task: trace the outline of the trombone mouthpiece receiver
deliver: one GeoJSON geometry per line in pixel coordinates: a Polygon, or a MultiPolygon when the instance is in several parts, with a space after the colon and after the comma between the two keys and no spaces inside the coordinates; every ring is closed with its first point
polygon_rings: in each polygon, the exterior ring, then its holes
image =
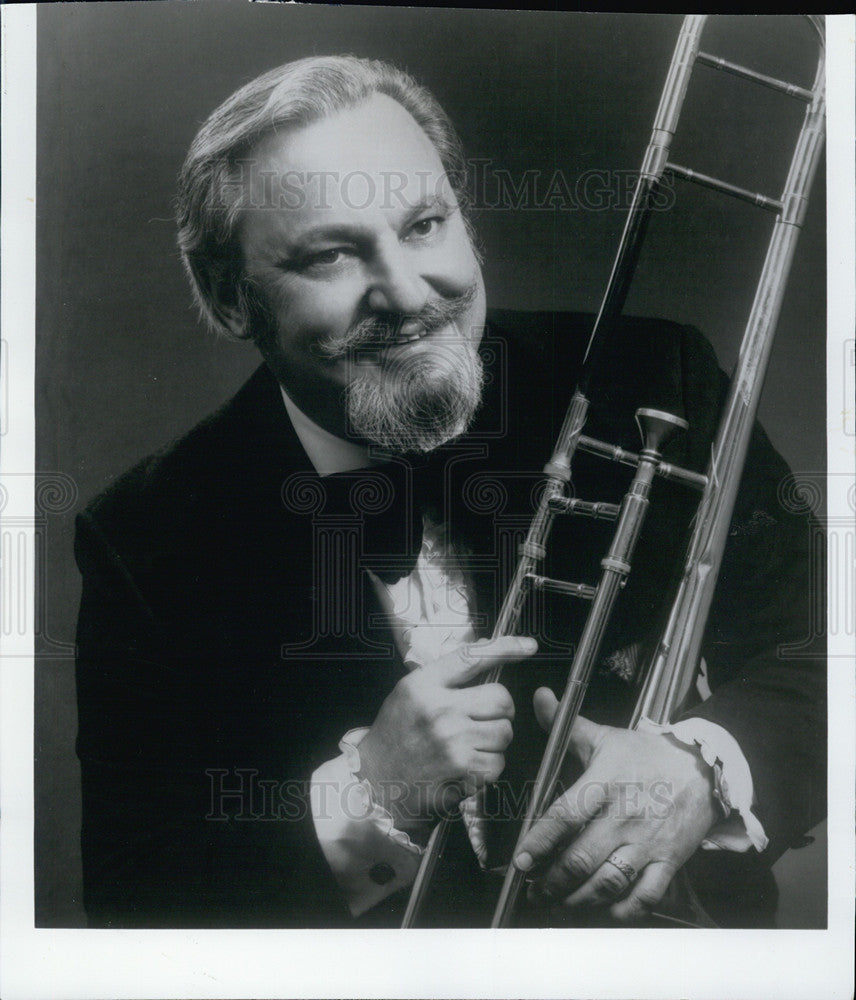
{"type": "Polygon", "coordinates": [[[654,409],[646,408],[641,408],[636,411],[635,417],[643,442],[643,450],[659,453],[675,435],[688,429],[689,425],[685,420],[672,414],[654,409]]]}

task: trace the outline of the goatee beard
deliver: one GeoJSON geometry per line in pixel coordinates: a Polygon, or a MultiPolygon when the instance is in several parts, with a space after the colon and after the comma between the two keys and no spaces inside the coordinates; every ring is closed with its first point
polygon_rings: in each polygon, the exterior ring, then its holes
{"type": "Polygon", "coordinates": [[[428,453],[459,436],[467,430],[480,404],[484,377],[482,361],[472,340],[459,336],[452,340],[439,340],[426,349],[384,365],[382,371],[355,376],[346,389],[345,400],[350,432],[392,454],[428,453]]]}

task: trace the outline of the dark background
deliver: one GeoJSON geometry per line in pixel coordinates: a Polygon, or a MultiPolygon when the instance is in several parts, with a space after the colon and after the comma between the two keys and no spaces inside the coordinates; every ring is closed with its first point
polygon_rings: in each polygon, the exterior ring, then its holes
{"type": "MultiPolygon", "coordinates": [[[[467,153],[521,182],[526,170],[563,171],[572,191],[586,170],[622,178],[639,166],[680,20],[673,16],[302,6],[204,0],[196,3],[45,4],[38,9],[37,469],[49,480],[59,474],[75,499],[45,516],[36,692],[36,924],[80,926],[79,773],[73,749],[76,726],[72,654],[79,579],[71,554],[74,512],[133,462],[191,426],[230,395],[258,363],[253,349],[214,338],[197,321],[175,247],[172,208],[175,176],[197,127],[216,104],[257,74],[299,55],[347,52],[387,59],[410,71],[434,92],[459,128],[467,153]]],[[[679,187],[675,207],[656,216],[628,310],[697,324],[712,339],[724,367],[731,368],[772,219],[734,201],[723,216],[721,196],[679,187]]],[[[620,205],[605,200],[571,211],[495,208],[477,213],[490,305],[506,307],[596,310],[624,219],[620,205]]],[[[821,167],[774,349],[761,415],[775,443],[796,471],[825,468],[825,221],[821,167]]],[[[802,111],[799,103],[700,67],[693,79],[674,160],[778,197],[802,111]]],[[[808,26],[794,17],[713,18],[702,47],[809,87],[814,65],[808,26]]],[[[782,925],[803,926],[825,919],[823,852],[802,851],[785,858],[781,870],[801,884],[784,898],[782,925]]]]}

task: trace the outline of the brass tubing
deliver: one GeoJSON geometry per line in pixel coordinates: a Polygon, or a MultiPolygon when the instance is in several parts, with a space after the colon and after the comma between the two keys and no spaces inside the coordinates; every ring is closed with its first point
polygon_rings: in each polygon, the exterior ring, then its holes
{"type": "Polygon", "coordinates": [[[813,92],[794,84],[774,78],[705,52],[699,52],[697,56],[698,62],[711,68],[732,74],[806,102],[810,103],[813,98],[813,92]]]}
{"type": "MultiPolygon", "coordinates": [[[[572,727],[578,715],[615,601],[629,572],[633,552],[649,506],[648,495],[659,457],[658,453],[652,449],[642,452],[636,474],[624,499],[619,520],[609,552],[602,562],[602,575],[573,661],[565,690],[557,711],[514,853],[535,822],[545,811],[553,798],[559,774],[570,744],[572,727]]],[[[523,883],[523,874],[509,864],[494,915],[492,927],[506,927],[511,921],[516,900],[523,883]]]]}

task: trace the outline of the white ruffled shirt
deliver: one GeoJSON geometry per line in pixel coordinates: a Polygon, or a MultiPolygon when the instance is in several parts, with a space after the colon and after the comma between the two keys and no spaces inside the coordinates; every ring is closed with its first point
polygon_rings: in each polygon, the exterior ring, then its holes
{"type": "MultiPolygon", "coordinates": [[[[318,767],[311,777],[310,801],[317,838],[353,916],[359,916],[396,891],[413,883],[424,849],[395,827],[390,813],[377,803],[368,782],[360,778],[359,743],[368,730],[359,728],[344,735],[339,745],[342,754],[318,767]]],[[[370,574],[379,598],[387,614],[406,667],[415,670],[475,638],[468,590],[458,555],[447,538],[444,525],[425,520],[421,547],[413,573],[389,585],[370,574]]],[[[715,793],[724,815],[702,843],[703,848],[738,851],[763,850],[768,844],[762,825],[752,811],[754,792],[750,768],[735,739],[723,728],[704,719],[691,719],[663,728],[645,720],[640,727],[650,732],[670,733],[683,744],[696,747],[715,774],[715,793]]],[[[302,445],[319,476],[354,470],[374,464],[367,449],[332,435],[308,418],[282,389],[284,404],[302,445]]],[[[477,857],[484,854],[477,798],[462,802],[461,812],[477,857]]],[[[703,674],[698,685],[703,697],[710,694],[703,674]]]]}

